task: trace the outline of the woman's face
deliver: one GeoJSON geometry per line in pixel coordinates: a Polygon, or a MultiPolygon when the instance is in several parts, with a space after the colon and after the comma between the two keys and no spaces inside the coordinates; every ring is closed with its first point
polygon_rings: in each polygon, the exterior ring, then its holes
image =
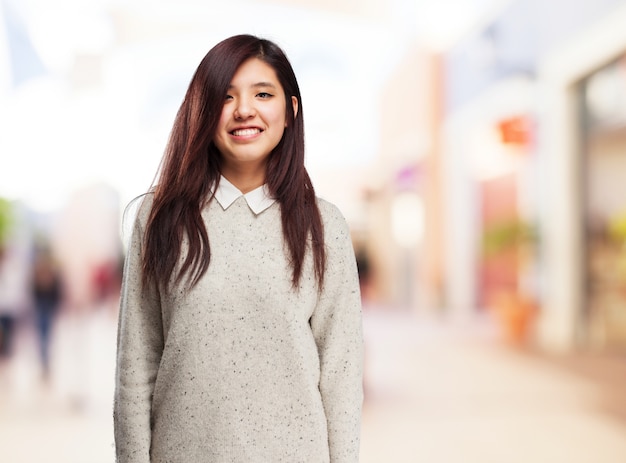
{"type": "MultiPolygon", "coordinates": [[[[286,114],[286,104],[284,91],[272,67],[259,59],[253,58],[244,62],[235,73],[229,87],[215,136],[213,141],[223,157],[222,172],[228,179],[229,173],[236,177],[242,174],[260,176],[260,184],[264,183],[266,165],[268,156],[281,140],[287,123],[286,114]]],[[[297,110],[297,98],[291,97],[295,114],[297,110]]]]}

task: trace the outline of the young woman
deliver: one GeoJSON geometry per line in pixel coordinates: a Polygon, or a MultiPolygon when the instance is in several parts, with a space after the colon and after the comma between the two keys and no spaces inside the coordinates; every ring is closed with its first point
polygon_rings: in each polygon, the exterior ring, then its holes
{"type": "Polygon", "coordinates": [[[117,463],[223,463],[329,463],[358,462],[362,388],[363,347],[359,287],[355,258],[346,221],[335,206],[316,197],[304,164],[303,104],[295,75],[283,51],[275,43],[252,36],[240,35],[226,39],[210,50],[197,68],[175,120],[157,184],[145,195],[139,208],[125,264],[119,324],[114,419],[117,463]]]}

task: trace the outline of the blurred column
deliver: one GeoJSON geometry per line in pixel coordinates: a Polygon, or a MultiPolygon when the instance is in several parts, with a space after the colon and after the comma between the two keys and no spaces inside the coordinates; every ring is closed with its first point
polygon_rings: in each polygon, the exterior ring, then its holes
{"type": "Polygon", "coordinates": [[[444,287],[445,264],[444,255],[444,232],[446,225],[444,221],[443,173],[442,168],[441,132],[443,123],[444,103],[444,76],[442,66],[442,57],[440,53],[433,53],[428,56],[426,95],[426,105],[428,109],[427,127],[430,142],[427,155],[424,160],[424,186],[423,184],[425,219],[422,265],[420,271],[421,277],[425,283],[421,297],[422,305],[438,311],[445,310],[444,287]]]}

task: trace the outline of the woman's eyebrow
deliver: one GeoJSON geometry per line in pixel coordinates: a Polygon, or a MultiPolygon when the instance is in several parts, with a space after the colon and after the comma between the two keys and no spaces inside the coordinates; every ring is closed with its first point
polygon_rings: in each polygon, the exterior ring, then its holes
{"type": "Polygon", "coordinates": [[[252,87],[256,88],[261,87],[265,87],[276,88],[276,87],[273,83],[269,82],[259,82],[255,84],[252,87]]]}
{"type": "MultiPolygon", "coordinates": [[[[276,85],[270,82],[259,82],[251,85],[252,88],[259,88],[263,87],[276,88],[276,85]]],[[[231,84],[228,88],[229,90],[234,89],[236,87],[231,84]]]]}

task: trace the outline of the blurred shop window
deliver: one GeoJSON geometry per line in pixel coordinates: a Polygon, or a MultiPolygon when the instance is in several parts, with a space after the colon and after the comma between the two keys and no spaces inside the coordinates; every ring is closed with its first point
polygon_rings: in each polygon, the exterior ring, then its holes
{"type": "Polygon", "coordinates": [[[409,308],[416,306],[421,288],[418,272],[421,247],[424,235],[425,221],[425,213],[423,199],[415,190],[400,190],[391,198],[390,209],[391,246],[389,246],[389,252],[396,256],[395,261],[394,281],[396,293],[395,297],[397,303],[404,307],[409,308]]]}
{"type": "Polygon", "coordinates": [[[421,243],[424,232],[424,206],[422,198],[416,192],[400,192],[393,200],[391,210],[392,231],[394,240],[399,246],[409,249],[417,247],[421,243]]]}
{"type": "Polygon", "coordinates": [[[585,310],[581,318],[582,329],[586,336],[586,341],[596,348],[626,350],[626,183],[623,176],[626,171],[626,54],[618,59],[597,70],[581,82],[580,99],[584,115],[581,133],[584,195],[583,216],[585,227],[585,310]]]}

